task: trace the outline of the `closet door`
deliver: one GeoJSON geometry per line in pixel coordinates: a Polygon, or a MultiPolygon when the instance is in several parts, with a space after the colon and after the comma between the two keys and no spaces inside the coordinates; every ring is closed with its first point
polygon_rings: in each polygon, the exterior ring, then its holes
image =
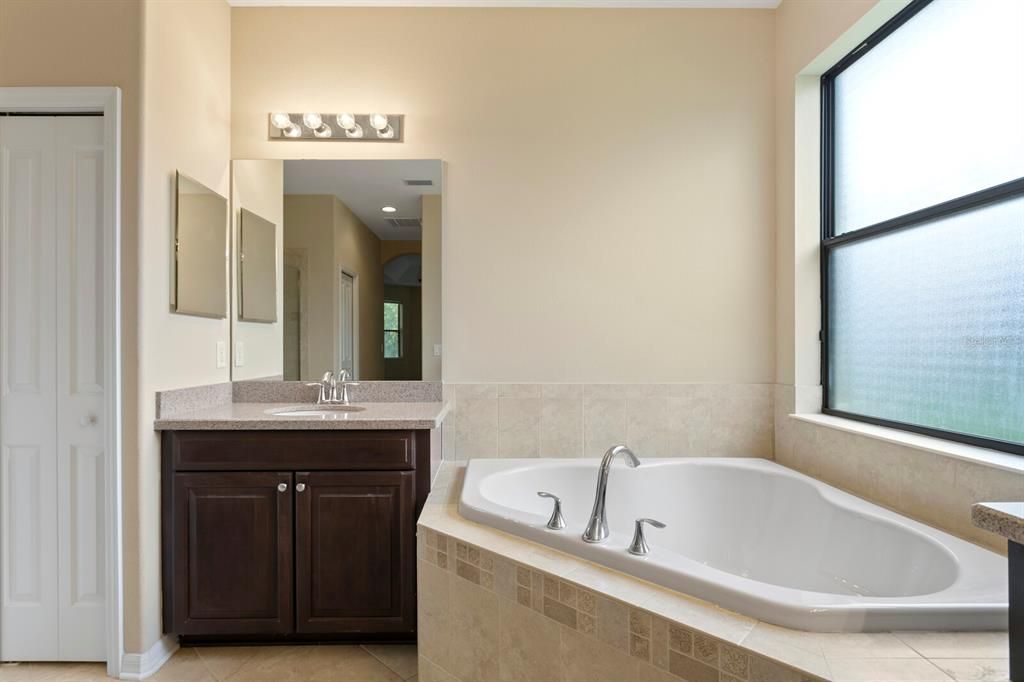
{"type": "Polygon", "coordinates": [[[0,498],[0,561],[2,565],[2,613],[0,620],[0,660],[54,660],[58,658],[59,603],[58,594],[57,466],[56,267],[56,229],[54,119],[30,117],[0,119],[0,262],[3,268],[0,283],[0,358],[2,389],[0,396],[0,498]]]}
{"type": "Polygon", "coordinates": [[[101,269],[102,257],[102,117],[0,117],[0,660],[104,660],[104,471],[106,454],[102,449],[103,350],[101,269]]]}
{"type": "Polygon", "coordinates": [[[113,293],[103,289],[103,130],[101,117],[56,117],[56,194],[57,378],[57,468],[59,600],[59,660],[105,660],[105,468],[109,456],[104,450],[104,408],[105,347],[103,303],[113,293]]]}

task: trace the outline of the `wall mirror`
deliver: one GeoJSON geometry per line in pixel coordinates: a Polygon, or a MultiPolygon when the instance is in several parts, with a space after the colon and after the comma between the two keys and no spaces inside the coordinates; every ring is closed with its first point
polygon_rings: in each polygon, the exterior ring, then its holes
{"type": "Polygon", "coordinates": [[[346,369],[358,380],[441,380],[441,265],[443,162],[433,160],[235,160],[232,165],[233,264],[232,373],[233,380],[273,379],[318,381],[325,372],[346,369]],[[255,238],[259,244],[262,275],[247,271],[255,238]],[[255,318],[251,307],[250,283],[266,305],[255,318]],[[254,238],[247,229],[257,218],[278,228],[272,233],[262,224],[254,238]],[[268,276],[271,262],[277,277],[268,276]],[[274,259],[265,255],[272,245],[274,259]]]}
{"type": "Polygon", "coordinates": [[[176,178],[175,224],[171,295],[171,310],[177,313],[224,319],[227,314],[227,265],[226,258],[228,246],[227,229],[228,204],[227,199],[178,171],[176,178]]]}
{"type": "Polygon", "coordinates": [[[239,321],[272,323],[277,321],[277,275],[276,224],[244,208],[239,212],[238,246],[237,250],[239,293],[238,299],[239,321]]]}

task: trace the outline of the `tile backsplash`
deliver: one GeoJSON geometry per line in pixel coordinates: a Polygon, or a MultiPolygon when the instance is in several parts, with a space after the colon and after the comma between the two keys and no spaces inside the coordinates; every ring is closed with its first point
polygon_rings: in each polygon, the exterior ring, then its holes
{"type": "Polygon", "coordinates": [[[444,384],[445,398],[453,403],[453,409],[444,425],[445,458],[451,460],[504,457],[599,457],[612,445],[625,442],[641,457],[728,455],[772,458],[774,434],[774,384],[444,384]]]}

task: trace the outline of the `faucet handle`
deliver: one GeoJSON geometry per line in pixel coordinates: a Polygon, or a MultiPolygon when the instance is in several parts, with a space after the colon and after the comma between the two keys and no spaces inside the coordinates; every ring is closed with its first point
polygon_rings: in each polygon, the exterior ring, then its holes
{"type": "Polygon", "coordinates": [[[645,538],[644,531],[644,523],[649,524],[655,528],[662,529],[666,527],[666,524],[651,518],[638,518],[635,522],[635,529],[633,538],[628,550],[629,553],[639,556],[644,556],[648,554],[650,550],[645,538]]]}
{"type": "Polygon", "coordinates": [[[561,530],[565,528],[566,524],[563,517],[561,507],[561,499],[550,492],[540,491],[536,493],[539,497],[551,499],[555,502],[552,513],[546,525],[547,529],[557,530],[561,530]]]}

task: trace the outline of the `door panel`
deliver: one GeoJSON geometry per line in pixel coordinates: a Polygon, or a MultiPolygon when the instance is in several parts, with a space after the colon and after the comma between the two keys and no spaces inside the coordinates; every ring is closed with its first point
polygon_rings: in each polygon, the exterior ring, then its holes
{"type": "Polygon", "coordinates": [[[341,473],[296,473],[296,631],[303,633],[328,632],[412,632],[415,624],[413,581],[414,541],[410,519],[414,500],[413,472],[357,472],[341,473]],[[300,483],[306,486],[304,491],[297,490],[300,483]]]}
{"type": "Polygon", "coordinates": [[[0,118],[0,359],[0,443],[3,481],[0,487],[2,602],[0,610],[0,660],[56,660],[59,654],[57,446],[56,283],[55,119],[46,117],[20,118],[0,118]]]}
{"type": "Polygon", "coordinates": [[[57,242],[56,246],[57,332],[57,474],[59,559],[59,660],[105,660],[105,602],[104,471],[107,454],[104,450],[104,325],[102,303],[106,295],[103,284],[103,133],[101,117],[56,118],[57,242]]]}
{"type": "Polygon", "coordinates": [[[289,632],[292,628],[292,510],[291,473],[243,472],[239,473],[192,473],[175,475],[174,563],[175,601],[174,631],[178,634],[268,634],[289,632]]]}

